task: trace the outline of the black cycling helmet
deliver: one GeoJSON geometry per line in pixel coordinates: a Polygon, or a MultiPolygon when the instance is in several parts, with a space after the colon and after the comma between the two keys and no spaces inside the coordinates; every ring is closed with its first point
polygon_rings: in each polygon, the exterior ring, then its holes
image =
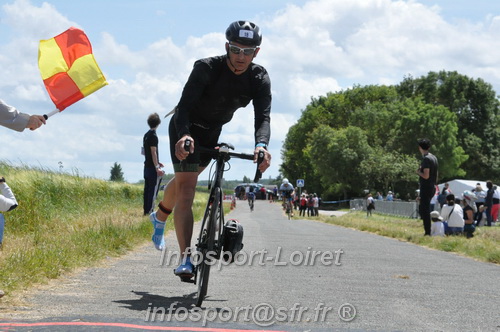
{"type": "Polygon", "coordinates": [[[251,22],[247,21],[235,21],[229,25],[226,31],[226,36],[227,40],[239,43],[243,45],[250,46],[260,46],[262,40],[262,36],[259,27],[255,24],[251,22]]]}

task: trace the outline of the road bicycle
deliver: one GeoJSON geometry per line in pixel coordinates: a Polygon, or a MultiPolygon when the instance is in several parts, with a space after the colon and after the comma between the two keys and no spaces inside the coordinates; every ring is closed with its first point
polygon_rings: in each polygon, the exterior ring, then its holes
{"type": "Polygon", "coordinates": [[[283,200],[282,207],[286,214],[289,221],[292,217],[293,211],[293,207],[290,198],[287,198],[284,194],[283,196],[283,200]]]}
{"type": "Polygon", "coordinates": [[[292,216],[293,208],[291,202],[288,198],[284,198],[286,199],[285,206],[286,212],[288,219],[289,220],[290,220],[292,216]]]}
{"type": "MultiPolygon", "coordinates": [[[[214,263],[214,259],[232,259],[235,257],[221,257],[223,253],[228,252],[226,239],[230,236],[224,230],[223,191],[221,187],[224,172],[230,170],[230,165],[228,161],[232,158],[236,158],[250,160],[254,161],[254,155],[250,154],[231,152],[235,149],[231,144],[223,143],[219,143],[214,149],[198,148],[200,153],[209,154],[214,160],[210,169],[209,182],[208,188],[210,192],[205,212],[202,220],[200,232],[195,247],[196,261],[193,261],[194,269],[194,278],[190,279],[182,279],[182,281],[194,283],[197,287],[197,291],[196,306],[200,307],[207,294],[208,285],[210,273],[210,268],[214,263]]],[[[260,151],[258,156],[256,172],[254,182],[257,183],[260,179],[262,175],[258,168],[264,157],[264,152],[260,151]]],[[[190,148],[185,146],[186,149],[190,148]]]]}

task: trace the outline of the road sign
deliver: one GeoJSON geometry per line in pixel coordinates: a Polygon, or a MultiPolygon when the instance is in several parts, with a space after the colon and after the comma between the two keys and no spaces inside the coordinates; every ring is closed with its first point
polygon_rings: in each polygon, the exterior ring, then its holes
{"type": "Polygon", "coordinates": [[[297,179],[297,181],[296,186],[299,187],[304,187],[304,179],[297,179]]]}

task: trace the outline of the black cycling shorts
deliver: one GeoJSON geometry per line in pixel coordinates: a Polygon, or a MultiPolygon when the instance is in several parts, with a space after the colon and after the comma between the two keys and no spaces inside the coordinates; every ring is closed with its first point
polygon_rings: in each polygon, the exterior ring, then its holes
{"type": "Polygon", "coordinates": [[[190,127],[190,136],[195,140],[194,147],[195,145],[194,153],[189,155],[185,160],[185,167],[181,171],[181,162],[175,155],[175,146],[179,139],[174,122],[174,117],[172,117],[169,124],[170,153],[173,166],[175,172],[198,172],[199,167],[206,167],[210,162],[212,158],[210,155],[204,154],[198,151],[197,147],[202,146],[206,148],[214,148],[217,144],[222,128],[211,129],[204,128],[198,125],[192,124],[190,127]]]}

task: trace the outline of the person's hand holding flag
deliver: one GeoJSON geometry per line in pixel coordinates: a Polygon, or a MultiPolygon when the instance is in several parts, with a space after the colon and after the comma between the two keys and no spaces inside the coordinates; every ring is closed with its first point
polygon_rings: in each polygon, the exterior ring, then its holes
{"type": "Polygon", "coordinates": [[[87,96],[108,84],[104,76],[96,63],[89,40],[83,31],[76,28],[72,27],[54,38],[40,41],[38,61],[40,72],[46,88],[57,109],[43,117],[46,119],[54,114],[62,111],[67,107],[87,96]]]}

